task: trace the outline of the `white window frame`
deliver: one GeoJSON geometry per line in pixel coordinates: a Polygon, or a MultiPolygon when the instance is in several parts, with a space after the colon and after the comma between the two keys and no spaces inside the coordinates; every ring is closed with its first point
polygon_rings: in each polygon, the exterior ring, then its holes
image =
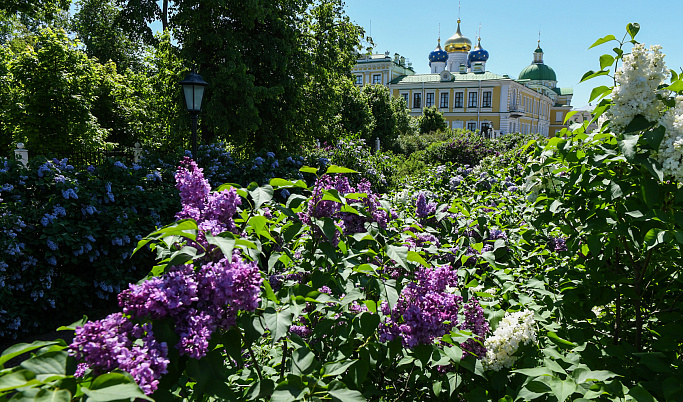
{"type": "Polygon", "coordinates": [[[470,92],[468,92],[468,97],[467,108],[477,108],[478,100],[478,93],[474,91],[470,92]]]}
{"type": "Polygon", "coordinates": [[[475,121],[468,121],[466,126],[468,130],[476,133],[477,131],[477,122],[475,121]]]}
{"type": "Polygon", "coordinates": [[[426,93],[425,94],[425,107],[430,107],[435,105],[435,93],[433,92],[428,92],[426,93]],[[431,104],[430,101],[430,94],[431,96],[431,104]]]}
{"type": "Polygon", "coordinates": [[[382,74],[373,74],[372,77],[372,84],[374,85],[379,84],[383,84],[382,79],[382,74]]]}
{"type": "Polygon", "coordinates": [[[493,100],[493,91],[489,90],[482,92],[482,108],[492,108],[493,100]],[[488,104],[488,106],[485,102],[486,96],[484,96],[488,94],[489,95],[488,104]]]}
{"type": "Polygon", "coordinates": [[[360,86],[364,85],[363,84],[363,75],[361,74],[357,74],[356,76],[356,80],[355,85],[360,86]]]}
{"type": "Polygon", "coordinates": [[[419,92],[415,92],[414,94],[413,92],[412,105],[412,109],[421,109],[422,107],[422,102],[421,93],[419,92]],[[417,102],[417,106],[415,105],[417,102]]]}
{"type": "Polygon", "coordinates": [[[439,108],[442,109],[448,109],[449,107],[449,99],[450,97],[448,92],[441,92],[440,95],[439,108]],[[445,107],[444,105],[445,102],[445,107]]]}
{"type": "Polygon", "coordinates": [[[453,108],[456,109],[463,109],[465,104],[464,99],[465,101],[464,95],[464,91],[456,91],[454,94],[454,104],[453,108]],[[459,107],[457,103],[458,97],[459,94],[460,96],[461,94],[460,105],[459,107]]]}

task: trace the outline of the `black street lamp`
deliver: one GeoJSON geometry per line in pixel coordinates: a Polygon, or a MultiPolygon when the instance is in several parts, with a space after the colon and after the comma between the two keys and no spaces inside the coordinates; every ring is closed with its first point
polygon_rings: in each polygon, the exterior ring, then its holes
{"type": "Polygon", "coordinates": [[[192,123],[192,156],[195,160],[197,157],[197,137],[196,139],[198,115],[201,110],[201,105],[205,87],[209,84],[202,79],[202,77],[193,70],[193,71],[187,74],[183,81],[179,83],[183,88],[186,105],[188,112],[190,112],[192,123]]]}

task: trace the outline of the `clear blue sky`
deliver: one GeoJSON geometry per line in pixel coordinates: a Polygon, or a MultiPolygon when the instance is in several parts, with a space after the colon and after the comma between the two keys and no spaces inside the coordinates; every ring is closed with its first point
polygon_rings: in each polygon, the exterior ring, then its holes
{"type": "MultiPolygon", "coordinates": [[[[574,87],[573,107],[587,106],[591,89],[598,85],[611,85],[611,80],[599,81],[595,79],[579,84],[581,77],[587,70],[599,70],[598,56],[610,52],[614,46],[603,45],[587,50],[598,38],[611,34],[622,40],[627,22],[638,22],[642,28],[635,39],[647,45],[662,44],[667,68],[679,71],[683,64],[683,47],[680,42],[683,37],[683,25],[679,21],[683,11],[683,0],[669,0],[654,2],[629,0],[613,1],[600,0],[567,2],[555,0],[508,1],[492,0],[487,1],[461,0],[461,32],[476,44],[475,38],[481,22],[482,47],[491,53],[485,69],[497,74],[508,74],[515,79],[521,70],[531,63],[540,30],[545,63],[555,70],[560,87],[574,87]]],[[[346,12],[353,21],[363,27],[368,35],[371,27],[376,53],[388,52],[401,54],[411,61],[416,73],[429,73],[428,54],[436,47],[440,23],[442,43],[455,32],[458,18],[458,0],[428,0],[418,1],[396,0],[346,0],[346,12]]]]}

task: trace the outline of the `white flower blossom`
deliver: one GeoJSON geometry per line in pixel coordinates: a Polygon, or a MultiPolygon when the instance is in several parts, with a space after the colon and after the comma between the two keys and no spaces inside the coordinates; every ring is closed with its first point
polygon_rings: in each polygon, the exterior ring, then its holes
{"type": "Polygon", "coordinates": [[[664,56],[661,52],[661,46],[652,46],[648,49],[641,44],[636,44],[633,48],[631,54],[623,56],[623,64],[615,73],[616,85],[612,92],[612,105],[609,111],[612,131],[621,132],[632,120],[638,114],[642,115],[650,122],[658,121],[664,109],[664,104],[657,100],[658,88],[670,76],[664,62],[664,56]]]}
{"type": "Polygon", "coordinates": [[[672,177],[679,182],[683,181],[683,96],[678,95],[675,99],[676,103],[675,107],[668,110],[662,117],[659,122],[666,130],[658,151],[654,157],[662,164],[664,175],[672,177]]]}
{"type": "Polygon", "coordinates": [[[521,344],[529,344],[536,341],[536,337],[534,315],[533,311],[527,310],[513,313],[506,313],[493,335],[485,340],[485,346],[488,352],[482,361],[484,369],[498,371],[504,367],[510,368],[517,359],[517,357],[513,356],[521,344]]]}

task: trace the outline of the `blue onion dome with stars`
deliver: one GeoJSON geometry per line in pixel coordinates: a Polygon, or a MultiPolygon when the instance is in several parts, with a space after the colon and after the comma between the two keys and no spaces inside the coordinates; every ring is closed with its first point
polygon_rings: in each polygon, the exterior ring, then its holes
{"type": "Polygon", "coordinates": [[[431,63],[436,62],[446,62],[448,59],[448,53],[444,50],[441,47],[440,43],[440,39],[439,38],[438,44],[434,51],[432,51],[429,55],[429,64],[431,67],[431,63]]]}
{"type": "Polygon", "coordinates": [[[469,53],[468,58],[468,66],[475,62],[486,62],[489,57],[489,52],[482,48],[480,43],[481,39],[480,37],[477,44],[469,53]]]}

